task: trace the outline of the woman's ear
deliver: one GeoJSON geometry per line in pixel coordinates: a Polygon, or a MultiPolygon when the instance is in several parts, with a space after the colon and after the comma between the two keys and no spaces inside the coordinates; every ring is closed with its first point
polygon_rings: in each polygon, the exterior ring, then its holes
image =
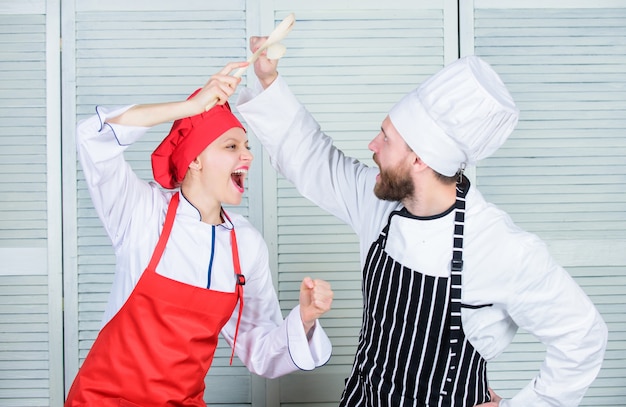
{"type": "Polygon", "coordinates": [[[198,170],[200,170],[202,166],[201,167],[201,163],[198,157],[196,157],[189,165],[189,169],[198,170]]]}

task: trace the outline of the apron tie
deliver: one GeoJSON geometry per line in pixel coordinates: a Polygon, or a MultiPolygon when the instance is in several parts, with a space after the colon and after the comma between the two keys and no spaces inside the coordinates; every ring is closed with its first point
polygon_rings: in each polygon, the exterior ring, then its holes
{"type": "MultiPolygon", "coordinates": [[[[235,352],[236,343],[244,304],[243,287],[245,284],[245,276],[241,273],[241,269],[239,259],[237,241],[234,225],[230,232],[231,247],[232,253],[233,263],[236,279],[236,290],[239,301],[238,319],[237,320],[235,333],[233,341],[231,357],[230,358],[230,366],[232,364],[235,352]]],[[[225,217],[230,221],[228,215],[224,212],[225,217]]]]}

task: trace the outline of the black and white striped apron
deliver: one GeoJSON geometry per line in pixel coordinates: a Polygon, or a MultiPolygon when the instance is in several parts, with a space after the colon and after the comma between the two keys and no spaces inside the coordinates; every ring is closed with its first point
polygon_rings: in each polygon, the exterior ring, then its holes
{"type": "Polygon", "coordinates": [[[352,371],[346,382],[340,405],[345,407],[364,406],[373,407],[394,406],[408,406],[429,407],[440,406],[469,407],[489,401],[486,362],[465,338],[461,320],[461,284],[463,229],[465,209],[465,192],[469,182],[464,178],[464,189],[457,187],[452,271],[450,278],[425,275],[402,265],[389,256],[384,249],[392,216],[403,216],[403,211],[395,212],[390,215],[388,224],[370,248],[363,271],[364,314],[358,347],[352,371]]]}

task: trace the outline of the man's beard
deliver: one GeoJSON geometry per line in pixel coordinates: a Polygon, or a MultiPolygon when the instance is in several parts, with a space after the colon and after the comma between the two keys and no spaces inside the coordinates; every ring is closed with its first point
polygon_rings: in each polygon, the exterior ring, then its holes
{"type": "Polygon", "coordinates": [[[408,174],[407,171],[402,171],[402,168],[398,168],[394,170],[384,170],[380,169],[380,177],[374,188],[375,195],[380,199],[390,201],[401,201],[408,197],[412,196],[414,192],[414,186],[413,181],[408,174]]]}

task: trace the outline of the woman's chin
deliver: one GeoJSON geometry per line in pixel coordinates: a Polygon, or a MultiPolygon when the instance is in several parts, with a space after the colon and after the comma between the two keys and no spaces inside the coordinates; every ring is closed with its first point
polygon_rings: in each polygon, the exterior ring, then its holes
{"type": "Polygon", "coordinates": [[[238,193],[234,194],[231,194],[222,201],[222,205],[223,204],[234,206],[237,206],[241,204],[243,197],[243,193],[238,193]]]}

